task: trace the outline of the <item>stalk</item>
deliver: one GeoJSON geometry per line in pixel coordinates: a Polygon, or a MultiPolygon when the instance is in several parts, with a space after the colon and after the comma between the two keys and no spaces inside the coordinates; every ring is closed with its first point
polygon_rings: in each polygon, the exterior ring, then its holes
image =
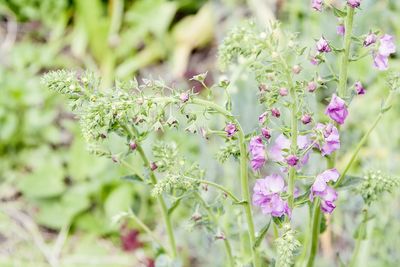
{"type": "MultiPolygon", "coordinates": [[[[291,109],[292,107],[291,114],[291,153],[296,156],[297,148],[298,125],[297,116],[297,97],[296,90],[294,86],[291,86],[290,91],[292,102],[291,109]]],[[[289,170],[289,178],[288,189],[289,197],[288,202],[290,209],[293,209],[294,203],[294,189],[296,174],[296,169],[293,165],[289,170]]]]}
{"type": "MultiPolygon", "coordinates": [[[[176,258],[177,254],[177,250],[176,245],[174,233],[172,228],[171,219],[168,213],[168,210],[165,202],[162,196],[160,195],[161,196],[157,196],[157,201],[161,209],[162,216],[165,224],[169,242],[170,251],[172,258],[176,258]]],[[[142,147],[138,143],[137,148],[136,148],[140,155],[143,161],[145,166],[150,169],[150,163],[142,147]]],[[[151,171],[150,174],[150,179],[153,184],[157,184],[157,180],[153,171],[151,171]]]]}
{"type": "MultiPolygon", "coordinates": [[[[346,98],[347,94],[348,67],[351,43],[352,29],[353,28],[354,8],[347,7],[347,14],[345,23],[344,50],[340,66],[339,78],[338,93],[339,98],[346,98]]],[[[319,199],[314,205],[312,232],[312,238],[311,243],[309,261],[308,259],[307,267],[311,267],[314,266],[314,262],[318,249],[318,240],[320,228],[321,217],[320,204],[319,199]]],[[[332,154],[330,159],[328,159],[328,168],[334,168],[336,161],[336,154],[332,154]]]]}
{"type": "Polygon", "coordinates": [[[353,252],[353,254],[349,264],[349,267],[353,267],[356,266],[358,259],[359,251],[361,246],[361,242],[365,239],[366,229],[368,221],[368,211],[369,210],[365,209],[363,211],[363,219],[360,226],[355,245],[353,252]]]}

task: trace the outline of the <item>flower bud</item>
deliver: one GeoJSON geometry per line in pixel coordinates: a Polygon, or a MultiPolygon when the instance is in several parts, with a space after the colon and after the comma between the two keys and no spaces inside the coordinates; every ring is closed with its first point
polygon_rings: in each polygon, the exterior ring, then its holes
{"type": "Polygon", "coordinates": [[[280,115],[280,111],[276,108],[272,108],[271,110],[272,116],[277,117],[275,118],[279,118],[281,114],[280,115]]]}
{"type": "Polygon", "coordinates": [[[183,92],[182,94],[181,92],[180,99],[180,100],[184,103],[188,101],[189,99],[189,94],[187,92],[183,92]]]}
{"type": "Polygon", "coordinates": [[[368,46],[375,43],[377,39],[377,36],[373,33],[369,33],[366,37],[363,43],[364,48],[365,47],[369,47],[368,46]]]}
{"type": "Polygon", "coordinates": [[[316,11],[320,11],[318,12],[322,11],[323,1],[324,0],[312,0],[312,8],[316,11]]]}
{"type": "Polygon", "coordinates": [[[361,2],[361,0],[347,0],[347,4],[353,8],[356,8],[360,6],[361,2]]]}
{"type": "Polygon", "coordinates": [[[300,65],[294,65],[292,68],[292,72],[295,74],[299,74],[300,73],[302,69],[300,65]]]}
{"type": "Polygon", "coordinates": [[[299,158],[295,155],[291,155],[287,156],[285,160],[286,160],[287,164],[291,166],[296,166],[299,160],[299,158]]]}
{"type": "Polygon", "coordinates": [[[236,125],[232,123],[228,123],[225,128],[225,132],[227,133],[227,137],[232,137],[237,130],[236,125]]]}
{"type": "Polygon", "coordinates": [[[317,88],[317,83],[314,81],[310,81],[307,86],[308,91],[310,92],[314,92],[317,88]]]}
{"type": "Polygon", "coordinates": [[[280,96],[287,96],[288,94],[288,89],[284,87],[280,88],[279,92],[280,96]]]}
{"type": "Polygon", "coordinates": [[[311,122],[312,121],[312,117],[308,114],[304,114],[301,119],[301,120],[303,124],[307,124],[311,122]]]}
{"type": "Polygon", "coordinates": [[[157,169],[158,167],[156,163],[154,162],[152,162],[150,166],[150,169],[153,171],[157,169]]]}
{"type": "Polygon", "coordinates": [[[339,24],[337,27],[337,34],[341,36],[344,36],[345,34],[345,26],[343,24],[339,24]]]}
{"type": "Polygon", "coordinates": [[[328,41],[323,37],[322,36],[316,44],[317,51],[321,53],[327,53],[332,51],[331,47],[329,45],[328,41]]]}
{"type": "Polygon", "coordinates": [[[258,118],[260,124],[264,124],[266,121],[267,116],[267,112],[265,112],[261,114],[258,118]]]}
{"type": "Polygon", "coordinates": [[[136,150],[137,146],[136,142],[132,141],[129,143],[129,146],[132,151],[136,150]]]}
{"type": "Polygon", "coordinates": [[[362,82],[358,81],[354,84],[354,87],[356,91],[356,92],[358,95],[362,95],[365,94],[365,89],[361,83],[362,82]]]}
{"type": "Polygon", "coordinates": [[[266,129],[268,128],[263,128],[261,129],[262,135],[263,137],[268,140],[272,137],[271,136],[270,130],[266,129]]]}

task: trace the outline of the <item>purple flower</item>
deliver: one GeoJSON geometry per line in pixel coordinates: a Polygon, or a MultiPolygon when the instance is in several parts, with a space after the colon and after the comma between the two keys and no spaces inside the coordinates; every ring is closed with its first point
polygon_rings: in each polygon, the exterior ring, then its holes
{"type": "Polygon", "coordinates": [[[322,11],[323,1],[324,0],[312,0],[311,4],[313,9],[316,11],[322,11]]]}
{"type": "Polygon", "coordinates": [[[312,121],[312,117],[308,114],[304,114],[301,118],[302,123],[304,124],[308,124],[312,121]]]}
{"type": "Polygon", "coordinates": [[[314,92],[317,88],[317,83],[314,81],[310,81],[307,86],[308,91],[310,92],[314,92]]]}
{"type": "Polygon", "coordinates": [[[381,37],[380,41],[379,54],[385,56],[391,56],[389,55],[396,52],[396,46],[394,42],[394,37],[390,35],[386,34],[385,35],[381,37]]]}
{"type": "Polygon", "coordinates": [[[380,54],[376,54],[374,57],[374,66],[380,70],[383,70],[381,71],[388,69],[388,57],[380,54]]]}
{"type": "Polygon", "coordinates": [[[295,155],[290,155],[288,156],[287,156],[285,160],[288,165],[292,166],[296,166],[299,160],[299,158],[295,155]]]}
{"type": "Polygon", "coordinates": [[[314,56],[309,58],[311,64],[314,65],[318,65],[319,64],[319,60],[314,56]]]}
{"type": "Polygon", "coordinates": [[[337,34],[341,36],[344,36],[345,34],[345,26],[343,24],[339,24],[337,27],[337,34]]]}
{"type": "Polygon", "coordinates": [[[316,47],[318,52],[325,53],[323,52],[327,53],[332,51],[330,47],[328,42],[327,41],[324,37],[321,37],[317,43],[316,42],[316,47]]]}
{"type": "Polygon", "coordinates": [[[356,8],[360,6],[361,2],[361,0],[347,0],[348,5],[352,7],[352,8],[356,8]]]}
{"type": "Polygon", "coordinates": [[[268,140],[272,137],[271,136],[270,130],[269,130],[266,128],[262,128],[261,131],[263,137],[268,140]]]}
{"type": "Polygon", "coordinates": [[[264,145],[260,136],[255,136],[250,140],[249,149],[251,156],[251,165],[254,171],[258,170],[264,165],[266,161],[265,154],[265,149],[264,145]]]}
{"type": "Polygon", "coordinates": [[[225,132],[227,133],[227,137],[232,137],[235,133],[237,130],[236,125],[232,123],[228,123],[225,128],[225,132]]]}
{"type": "Polygon", "coordinates": [[[335,94],[333,94],[330,102],[325,111],[325,114],[328,115],[333,120],[340,124],[343,124],[348,114],[348,111],[344,100],[339,97],[335,94]]]}
{"type": "Polygon", "coordinates": [[[265,112],[261,114],[258,118],[260,124],[264,124],[266,121],[267,116],[267,112],[265,112]]]}
{"type": "MultiPolygon", "coordinates": [[[[283,162],[285,161],[285,157],[288,157],[288,152],[290,148],[291,142],[291,141],[282,134],[276,138],[274,145],[270,148],[268,152],[270,157],[272,161],[279,162],[283,162]]],[[[303,135],[299,135],[297,139],[297,140],[298,149],[302,150],[305,149],[310,145],[310,141],[307,136],[303,135]]],[[[308,162],[308,158],[309,154],[305,154],[302,159],[297,159],[298,162],[300,160],[301,165],[297,163],[291,166],[297,165],[295,167],[300,168],[308,162]]],[[[287,162],[288,158],[286,158],[286,161],[289,165],[294,162],[294,159],[289,158],[290,162],[291,163],[287,162]]]]}
{"type": "Polygon", "coordinates": [[[380,45],[377,53],[374,54],[374,66],[380,70],[386,70],[388,67],[388,58],[391,54],[396,52],[396,47],[394,41],[394,37],[390,35],[386,34],[380,38],[380,45]]]}
{"type": "Polygon", "coordinates": [[[338,130],[334,125],[330,123],[326,125],[322,124],[323,123],[318,123],[315,128],[318,131],[322,132],[323,138],[323,140],[321,140],[316,144],[317,148],[321,151],[321,156],[329,155],[340,148],[340,139],[338,130]]]}
{"type": "Polygon", "coordinates": [[[377,36],[373,33],[369,33],[366,37],[363,43],[364,48],[365,47],[369,47],[368,46],[375,43],[377,39],[377,36]]]}
{"type": "Polygon", "coordinates": [[[281,114],[280,113],[279,109],[275,108],[272,108],[271,111],[272,116],[277,117],[275,118],[279,118],[281,114]]]}
{"type": "Polygon", "coordinates": [[[331,181],[336,182],[340,175],[336,169],[328,169],[322,173],[317,176],[316,179],[311,188],[310,197],[311,202],[316,196],[320,197],[321,201],[321,210],[325,213],[330,213],[334,210],[335,206],[334,202],[337,198],[337,192],[326,183],[331,181]]]}
{"type": "Polygon", "coordinates": [[[288,89],[284,87],[280,88],[279,92],[280,96],[287,96],[288,94],[288,89]]]}
{"type": "Polygon", "coordinates": [[[257,179],[253,189],[253,205],[259,206],[264,214],[270,214],[275,217],[280,217],[285,214],[290,215],[290,210],[286,201],[285,201],[280,197],[280,193],[284,191],[285,187],[284,180],[280,175],[276,174],[271,174],[273,175],[267,176],[263,179],[257,179]]]}
{"type": "Polygon", "coordinates": [[[354,85],[356,92],[359,95],[361,95],[365,94],[365,88],[363,86],[360,81],[357,81],[354,85]]]}

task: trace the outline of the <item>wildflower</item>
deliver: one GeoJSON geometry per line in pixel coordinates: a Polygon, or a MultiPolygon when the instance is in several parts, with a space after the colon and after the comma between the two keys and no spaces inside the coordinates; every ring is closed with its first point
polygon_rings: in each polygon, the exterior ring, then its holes
{"type": "Polygon", "coordinates": [[[285,214],[290,215],[290,210],[288,206],[288,203],[281,198],[280,195],[285,189],[284,179],[280,175],[276,174],[271,174],[273,175],[267,176],[263,179],[257,179],[253,189],[253,205],[259,206],[264,214],[270,214],[274,217],[280,217],[285,214]]]}
{"type": "MultiPolygon", "coordinates": [[[[269,149],[269,156],[273,161],[277,162],[281,162],[285,161],[285,157],[288,157],[287,152],[290,149],[291,141],[282,134],[276,138],[274,145],[269,149]]],[[[302,150],[307,148],[309,146],[310,142],[307,136],[303,135],[299,135],[297,139],[297,145],[298,149],[302,150]]],[[[297,159],[302,164],[295,164],[297,168],[300,168],[308,162],[309,153],[305,154],[302,159],[297,159]]],[[[291,159],[291,163],[294,162],[294,159],[291,159]]],[[[286,161],[289,165],[290,165],[290,163],[286,161]]]]}
{"type": "Polygon", "coordinates": [[[360,6],[361,2],[361,0],[347,0],[348,5],[352,7],[352,8],[356,8],[360,6]]]}
{"type": "Polygon", "coordinates": [[[307,124],[311,122],[312,121],[312,117],[308,114],[304,114],[301,119],[301,120],[303,124],[307,124]]]}
{"type": "Polygon", "coordinates": [[[312,0],[312,4],[311,2],[312,8],[316,11],[322,11],[323,1],[324,0],[312,0]]]}
{"type": "Polygon", "coordinates": [[[365,47],[369,47],[368,46],[375,43],[377,38],[377,36],[373,33],[369,33],[366,37],[363,43],[364,48],[365,47]]]}
{"type": "Polygon", "coordinates": [[[321,37],[317,43],[316,42],[316,47],[318,52],[325,53],[323,52],[327,53],[332,51],[330,47],[328,42],[327,41],[324,37],[321,37]]]}
{"type": "Polygon", "coordinates": [[[343,124],[348,114],[348,111],[344,100],[339,97],[335,94],[334,93],[330,102],[325,111],[325,114],[328,115],[333,120],[340,124],[343,124]]]}
{"type": "Polygon", "coordinates": [[[339,24],[337,27],[337,34],[341,36],[344,36],[345,34],[345,26],[343,24],[339,24]]]}
{"type": "Polygon", "coordinates": [[[307,86],[308,91],[310,92],[314,92],[317,88],[317,83],[314,81],[310,81],[307,86]]]}
{"type": "Polygon", "coordinates": [[[287,156],[285,160],[288,165],[292,166],[296,166],[299,160],[299,158],[295,155],[290,155],[288,156],[287,156]]]}
{"type": "Polygon", "coordinates": [[[265,155],[265,149],[264,145],[260,136],[255,136],[250,140],[249,149],[251,156],[251,165],[254,171],[258,170],[264,165],[266,160],[265,155]]]}
{"type": "Polygon", "coordinates": [[[225,132],[227,133],[227,137],[232,137],[237,131],[236,125],[232,123],[228,123],[225,128],[225,132]]]}
{"type": "Polygon", "coordinates": [[[150,165],[150,169],[153,171],[157,169],[158,167],[156,163],[154,162],[153,161],[150,165]]]}
{"type": "Polygon", "coordinates": [[[184,103],[188,101],[189,99],[189,94],[187,92],[183,92],[182,94],[181,92],[180,99],[180,100],[184,103]]]}
{"type": "Polygon", "coordinates": [[[322,142],[318,142],[316,145],[321,152],[322,156],[329,155],[340,148],[340,139],[338,129],[331,123],[325,125],[321,123],[317,123],[315,129],[322,132],[323,138],[322,142]]]}
{"type": "Polygon", "coordinates": [[[287,96],[288,94],[288,89],[284,87],[280,88],[279,92],[280,96],[287,96]]]}
{"type": "Polygon", "coordinates": [[[319,61],[317,57],[313,56],[309,58],[311,64],[314,65],[318,65],[319,63],[319,61]]]}
{"type": "Polygon", "coordinates": [[[361,95],[365,94],[365,88],[363,86],[360,81],[357,81],[354,85],[356,92],[359,95],[361,95]]]}
{"type": "Polygon", "coordinates": [[[279,118],[281,114],[280,115],[280,111],[276,108],[272,108],[271,110],[272,116],[277,117],[275,118],[279,118]]]}
{"type": "Polygon", "coordinates": [[[272,137],[271,136],[270,130],[269,130],[266,128],[262,128],[261,131],[263,137],[268,140],[272,137]]]}
{"type": "Polygon", "coordinates": [[[396,47],[394,41],[394,37],[390,35],[386,34],[380,38],[380,45],[377,53],[374,54],[374,66],[380,70],[386,70],[388,67],[388,58],[391,54],[396,52],[396,47]]]}
{"type": "Polygon", "coordinates": [[[336,169],[328,169],[317,176],[316,179],[311,188],[310,198],[311,202],[316,196],[320,197],[321,201],[321,210],[325,213],[332,213],[332,212],[336,206],[335,206],[334,202],[337,198],[337,192],[327,184],[331,181],[336,182],[340,175],[336,169]]]}

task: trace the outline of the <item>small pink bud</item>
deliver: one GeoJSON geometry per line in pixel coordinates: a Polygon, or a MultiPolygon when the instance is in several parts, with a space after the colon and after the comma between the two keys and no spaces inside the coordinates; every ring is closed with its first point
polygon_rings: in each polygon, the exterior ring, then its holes
{"type": "Polygon", "coordinates": [[[284,87],[280,88],[279,92],[280,96],[287,96],[288,94],[288,89],[284,87]]]}
{"type": "Polygon", "coordinates": [[[290,155],[285,158],[287,159],[285,159],[288,164],[288,165],[292,166],[296,166],[299,160],[299,158],[295,155],[290,155]]]}
{"type": "Polygon", "coordinates": [[[377,36],[373,33],[369,33],[366,37],[363,43],[364,48],[365,47],[369,47],[368,46],[375,43],[377,39],[377,36]]]}
{"type": "Polygon", "coordinates": [[[130,148],[133,152],[137,147],[137,146],[136,142],[132,141],[131,141],[129,145],[130,148]]]}
{"type": "Polygon", "coordinates": [[[363,86],[360,81],[357,81],[354,85],[356,92],[359,95],[361,95],[365,94],[365,88],[363,86]]]}
{"type": "Polygon", "coordinates": [[[337,26],[337,34],[341,36],[344,36],[345,34],[345,26],[342,24],[341,24],[337,26]]]}
{"type": "Polygon", "coordinates": [[[271,110],[272,116],[277,117],[275,118],[279,118],[281,114],[280,115],[280,111],[276,108],[272,108],[271,110]]]}
{"type": "Polygon", "coordinates": [[[307,124],[311,122],[312,121],[312,117],[308,114],[304,114],[301,119],[301,120],[303,124],[307,124]]]}
{"type": "Polygon", "coordinates": [[[184,103],[188,101],[189,99],[189,94],[187,92],[183,92],[182,94],[181,92],[180,99],[180,100],[184,103]]]}
{"type": "Polygon", "coordinates": [[[314,92],[317,88],[317,83],[314,81],[310,81],[307,86],[308,91],[310,92],[314,92]]]}
{"type": "Polygon", "coordinates": [[[157,169],[158,167],[156,163],[154,162],[152,162],[150,166],[150,169],[153,171],[157,169]]]}
{"type": "Polygon", "coordinates": [[[271,136],[270,130],[269,130],[266,128],[262,128],[261,131],[264,138],[268,140],[272,137],[271,136]]]}
{"type": "Polygon", "coordinates": [[[295,74],[299,74],[300,73],[302,69],[300,65],[294,65],[292,68],[292,72],[295,74]]]}
{"type": "Polygon", "coordinates": [[[225,128],[225,131],[227,135],[227,137],[232,137],[235,133],[237,130],[236,125],[232,123],[228,123],[225,128]]]}
{"type": "Polygon", "coordinates": [[[361,0],[347,0],[348,5],[352,7],[352,8],[356,8],[360,6],[361,2],[361,0]]]}

